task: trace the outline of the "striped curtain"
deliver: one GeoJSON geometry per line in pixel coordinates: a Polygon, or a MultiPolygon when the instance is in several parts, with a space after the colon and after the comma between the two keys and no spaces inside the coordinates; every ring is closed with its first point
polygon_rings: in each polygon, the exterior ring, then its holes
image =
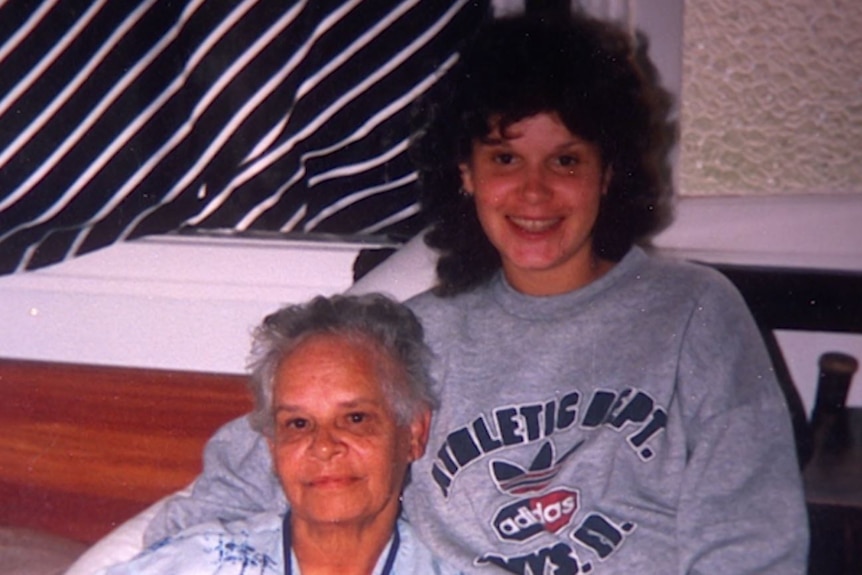
{"type": "Polygon", "coordinates": [[[407,157],[410,105],[453,65],[460,45],[489,13],[488,0],[0,0],[0,274],[38,268],[127,239],[186,228],[273,232],[412,235],[421,227],[415,189],[416,175],[407,157]]]}

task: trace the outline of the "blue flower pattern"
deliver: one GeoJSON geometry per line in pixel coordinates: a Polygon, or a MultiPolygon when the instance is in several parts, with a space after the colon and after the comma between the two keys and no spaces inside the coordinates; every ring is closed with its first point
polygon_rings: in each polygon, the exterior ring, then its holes
{"type": "MultiPolygon", "coordinates": [[[[269,570],[275,573],[278,562],[265,553],[258,551],[246,542],[239,542],[232,539],[228,539],[219,535],[217,544],[207,552],[216,552],[218,557],[218,563],[220,567],[228,565],[241,568],[237,575],[248,575],[252,573],[264,573],[269,570]]],[[[248,533],[243,531],[242,536],[248,537],[248,533]]]]}

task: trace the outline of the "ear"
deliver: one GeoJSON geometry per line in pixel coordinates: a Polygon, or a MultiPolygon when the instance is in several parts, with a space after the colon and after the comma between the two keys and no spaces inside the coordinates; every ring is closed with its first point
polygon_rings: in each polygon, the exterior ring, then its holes
{"type": "Polygon", "coordinates": [[[472,196],[475,189],[472,171],[468,162],[463,162],[458,164],[461,180],[462,189],[472,196]]]}
{"type": "Polygon", "coordinates": [[[601,193],[603,197],[607,195],[611,180],[612,180],[614,172],[612,165],[608,164],[604,169],[602,180],[602,191],[601,193]]]}
{"type": "Polygon", "coordinates": [[[424,409],[421,413],[414,418],[409,427],[410,431],[409,458],[411,462],[420,458],[424,455],[430,430],[431,414],[430,410],[424,409]]]}

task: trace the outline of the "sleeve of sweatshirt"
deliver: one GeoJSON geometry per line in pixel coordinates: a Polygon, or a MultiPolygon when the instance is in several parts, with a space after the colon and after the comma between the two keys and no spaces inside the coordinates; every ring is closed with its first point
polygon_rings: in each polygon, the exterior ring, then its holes
{"type": "Polygon", "coordinates": [[[808,547],[807,516],[788,409],[773,372],[763,341],[742,298],[731,284],[721,277],[703,288],[688,323],[680,358],[679,389],[685,403],[683,411],[688,432],[687,461],[679,504],[678,527],[682,563],[680,572],[691,574],[729,573],[759,575],[805,573],[808,547]]]}
{"type": "Polygon", "coordinates": [[[286,500],[273,469],[272,459],[265,438],[252,429],[246,417],[242,417],[225,424],[208,442],[204,450],[202,474],[196,479],[190,494],[178,494],[169,498],[147,527],[144,536],[144,545],[148,546],[191,526],[214,520],[231,521],[244,518],[263,511],[281,511],[286,508],[286,500]]]}

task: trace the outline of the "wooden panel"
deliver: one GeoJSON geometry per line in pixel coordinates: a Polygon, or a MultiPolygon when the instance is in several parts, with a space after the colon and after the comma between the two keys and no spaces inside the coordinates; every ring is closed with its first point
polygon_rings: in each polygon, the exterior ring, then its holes
{"type": "Polygon", "coordinates": [[[0,359],[0,523],[39,529],[91,543],[157,499],[188,484],[200,471],[203,444],[220,425],[248,411],[252,405],[242,376],[52,363],[0,359]]]}

